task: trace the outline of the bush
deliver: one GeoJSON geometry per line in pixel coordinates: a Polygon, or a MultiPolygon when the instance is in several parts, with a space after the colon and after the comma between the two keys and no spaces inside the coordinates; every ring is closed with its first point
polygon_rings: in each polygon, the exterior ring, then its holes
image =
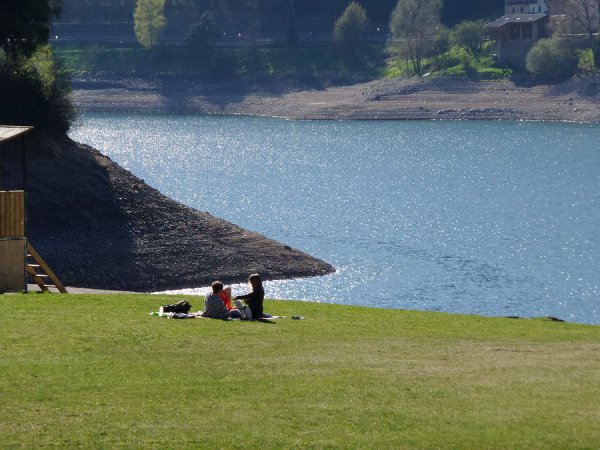
{"type": "Polygon", "coordinates": [[[60,136],[65,134],[69,129],[75,115],[74,109],[68,98],[69,86],[65,73],[52,61],[52,57],[49,47],[43,46],[30,58],[7,64],[0,55],[0,119],[0,123],[15,125],[28,125],[33,126],[39,131],[52,136],[60,136]]]}
{"type": "Polygon", "coordinates": [[[570,47],[568,43],[557,38],[550,39],[542,39],[537,42],[529,52],[526,59],[526,67],[528,71],[538,77],[556,81],[565,81],[574,75],[577,71],[579,60],[578,53],[570,47]]]}

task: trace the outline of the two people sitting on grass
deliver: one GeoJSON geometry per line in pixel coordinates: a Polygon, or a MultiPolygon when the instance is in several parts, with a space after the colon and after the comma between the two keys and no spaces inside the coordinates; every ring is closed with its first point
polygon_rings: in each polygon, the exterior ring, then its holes
{"type": "Polygon", "coordinates": [[[200,314],[202,317],[218,319],[241,318],[240,310],[231,307],[231,288],[224,289],[224,284],[220,281],[216,281],[211,284],[212,292],[206,295],[204,305],[204,311],[200,314]]]}
{"type": "Polygon", "coordinates": [[[259,274],[251,274],[248,281],[252,289],[250,293],[232,298],[236,304],[237,308],[233,307],[231,300],[231,287],[224,288],[223,282],[216,281],[211,284],[212,292],[205,296],[205,300],[204,311],[200,314],[202,317],[219,319],[238,318],[242,318],[242,314],[240,311],[244,306],[240,300],[244,300],[251,312],[251,318],[255,320],[266,318],[272,318],[272,316],[263,312],[263,303],[265,294],[261,278],[259,274]]]}

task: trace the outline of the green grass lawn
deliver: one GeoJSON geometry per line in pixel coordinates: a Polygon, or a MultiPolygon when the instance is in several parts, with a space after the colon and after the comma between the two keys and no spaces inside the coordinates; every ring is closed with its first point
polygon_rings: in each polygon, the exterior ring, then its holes
{"type": "MultiPolygon", "coordinates": [[[[600,327],[531,319],[511,319],[354,307],[286,301],[266,301],[267,312],[289,316],[273,324],[203,319],[175,320],[148,316],[151,311],[175,298],[146,295],[14,295],[1,295],[0,342],[0,448],[66,447],[70,448],[462,448],[598,448],[600,440],[600,327]],[[292,321],[290,315],[303,315],[306,320],[292,321]]],[[[192,297],[192,303],[198,310],[203,301],[192,297]]]]}

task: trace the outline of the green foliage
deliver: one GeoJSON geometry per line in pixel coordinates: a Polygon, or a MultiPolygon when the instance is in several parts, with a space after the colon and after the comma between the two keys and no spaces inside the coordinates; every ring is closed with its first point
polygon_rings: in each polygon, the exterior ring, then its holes
{"type": "Polygon", "coordinates": [[[444,67],[447,61],[447,55],[451,48],[450,35],[450,30],[441,24],[438,28],[436,33],[433,38],[432,43],[427,56],[433,60],[434,64],[434,69],[438,70],[444,67]]]}
{"type": "Polygon", "coordinates": [[[146,48],[152,48],[158,43],[162,31],[167,23],[164,13],[165,0],[137,0],[136,7],[134,13],[134,27],[136,36],[140,44],[146,48]]]}
{"type": "Polygon", "coordinates": [[[539,77],[555,81],[563,81],[568,79],[576,73],[579,62],[579,57],[576,51],[570,47],[569,43],[558,38],[542,39],[535,44],[528,54],[526,60],[526,67],[529,72],[539,77]]]}
{"type": "Polygon", "coordinates": [[[52,18],[60,15],[61,5],[61,0],[3,0],[0,4],[0,47],[5,53],[9,60],[15,61],[21,56],[27,58],[35,52],[38,46],[47,42],[50,31],[52,18]]]}
{"type": "Polygon", "coordinates": [[[54,63],[50,47],[46,45],[50,29],[50,20],[60,12],[61,1],[56,0],[7,0],[0,3],[0,123],[19,125],[34,125],[38,132],[59,136],[67,132],[74,117],[74,111],[68,99],[69,87],[65,73],[54,63]]]}
{"type": "Polygon", "coordinates": [[[440,25],[437,30],[436,34],[434,35],[431,50],[431,54],[444,58],[450,49],[451,48],[450,31],[446,26],[440,25]]]}
{"type": "Polygon", "coordinates": [[[509,78],[512,74],[511,70],[505,66],[499,67],[489,53],[485,47],[483,53],[475,57],[469,54],[463,47],[453,46],[447,54],[442,66],[439,67],[439,75],[463,78],[470,78],[481,81],[488,80],[496,80],[509,78]]]}
{"type": "Polygon", "coordinates": [[[21,59],[18,64],[2,65],[2,58],[0,54],[0,112],[0,123],[18,125],[26,125],[35,126],[38,131],[54,136],[62,136],[68,131],[75,114],[74,110],[68,98],[69,86],[68,80],[64,71],[54,63],[50,46],[41,46],[29,59],[21,59]]]}
{"type": "MultiPolygon", "coordinates": [[[[496,318],[272,300],[265,301],[266,312],[287,316],[274,324],[204,319],[178,320],[149,317],[149,312],[177,298],[154,295],[14,295],[1,295],[4,312],[0,317],[0,341],[4,344],[0,369],[0,437],[5,448],[448,448],[540,448],[595,448],[600,440],[597,395],[598,388],[600,327],[538,320],[496,318]],[[305,320],[290,320],[291,315],[302,315],[305,320]]],[[[198,310],[203,299],[187,298],[198,310]]]]}
{"type": "Polygon", "coordinates": [[[485,21],[481,20],[476,21],[465,21],[455,26],[452,31],[450,36],[452,44],[462,47],[471,55],[478,55],[482,50],[487,37],[487,30],[485,21]]]}
{"type": "Polygon", "coordinates": [[[369,23],[365,10],[361,7],[359,3],[352,1],[345,10],[338,20],[335,22],[333,34],[333,41],[347,64],[353,65],[357,64],[357,59],[360,59],[364,45],[364,36],[368,29],[369,23]]]}
{"type": "Polygon", "coordinates": [[[401,56],[410,60],[415,74],[420,75],[423,73],[423,58],[428,54],[432,42],[431,37],[435,35],[439,22],[441,6],[441,0],[399,0],[390,19],[390,29],[395,40],[399,43],[397,47],[401,56]]]}

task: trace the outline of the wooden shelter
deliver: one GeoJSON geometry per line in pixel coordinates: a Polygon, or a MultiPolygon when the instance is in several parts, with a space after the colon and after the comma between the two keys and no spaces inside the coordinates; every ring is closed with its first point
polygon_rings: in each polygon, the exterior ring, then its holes
{"type": "Polygon", "coordinates": [[[26,155],[26,134],[31,131],[34,127],[12,126],[0,126],[0,157],[3,157],[2,152],[11,151],[11,152],[20,151],[22,160],[21,189],[8,190],[8,186],[2,184],[4,180],[0,179],[0,292],[27,291],[27,274],[44,291],[54,288],[62,292],[66,292],[65,288],[50,268],[26,239],[26,197],[25,190],[27,182],[26,155]],[[7,143],[21,139],[21,145],[15,145],[8,148],[7,143]],[[52,284],[45,281],[50,280],[52,284]]]}
{"type": "Polygon", "coordinates": [[[548,21],[548,15],[544,14],[508,14],[488,24],[487,26],[490,39],[495,42],[496,48],[496,56],[498,61],[516,66],[524,66],[528,52],[539,39],[548,37],[547,27],[548,21]]]}

